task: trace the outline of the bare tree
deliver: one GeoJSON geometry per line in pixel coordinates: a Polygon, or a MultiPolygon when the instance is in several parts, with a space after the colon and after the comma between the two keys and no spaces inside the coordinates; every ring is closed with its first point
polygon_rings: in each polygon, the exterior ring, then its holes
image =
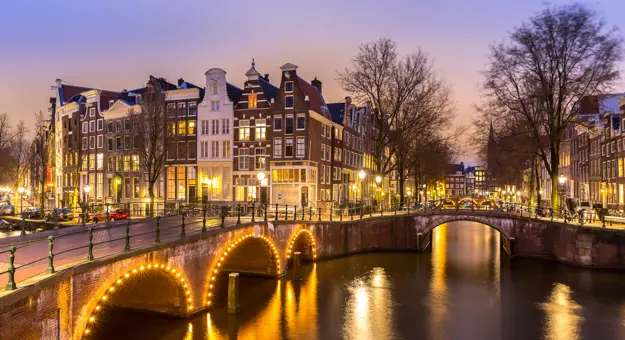
{"type": "MultiPolygon", "coordinates": [[[[23,187],[25,185],[26,171],[29,159],[30,143],[27,137],[28,130],[24,122],[21,120],[15,128],[15,134],[9,143],[10,152],[9,150],[10,157],[9,161],[11,165],[9,174],[15,188],[23,187]]],[[[15,203],[17,207],[20,198],[15,194],[15,203]]]]}
{"type": "Polygon", "coordinates": [[[514,30],[506,42],[491,46],[489,66],[485,73],[486,110],[496,114],[495,119],[506,120],[528,127],[528,133],[538,146],[544,137],[547,141],[546,148],[539,147],[537,153],[551,176],[551,205],[558,207],[558,175],[560,144],[564,130],[572,123],[576,123],[580,107],[578,103],[584,96],[601,94],[610,88],[619,77],[617,62],[622,59],[621,39],[617,36],[615,29],[606,29],[604,24],[594,11],[580,4],[573,4],[557,7],[549,7],[514,30]]]}
{"type": "Polygon", "coordinates": [[[53,135],[49,130],[50,122],[41,110],[37,113],[35,113],[35,124],[36,134],[34,138],[30,165],[30,169],[33,174],[31,177],[33,180],[32,186],[37,188],[39,195],[39,202],[42,212],[45,208],[45,197],[47,180],[48,176],[50,156],[49,144],[54,142],[49,139],[53,137],[53,135]]]}
{"type": "Polygon", "coordinates": [[[416,159],[411,155],[427,140],[422,136],[435,136],[446,131],[445,125],[451,118],[451,104],[448,87],[434,71],[429,59],[423,51],[419,50],[404,57],[398,55],[395,42],[387,38],[382,38],[376,41],[361,45],[350,66],[338,74],[338,79],[344,90],[350,93],[357,101],[368,102],[373,106],[374,122],[376,128],[374,161],[379,174],[385,175],[398,170],[400,204],[404,202],[404,186],[406,177],[416,159]]]}
{"type": "MultiPolygon", "coordinates": [[[[0,158],[6,161],[0,162],[0,173],[10,173],[12,164],[11,159],[11,149],[10,151],[11,142],[16,134],[11,126],[9,118],[7,113],[0,113],[0,158]]],[[[4,184],[8,184],[13,181],[10,181],[8,177],[4,177],[0,180],[4,184]]]]}
{"type": "Polygon", "coordinates": [[[155,200],[154,188],[157,182],[162,175],[165,169],[166,158],[165,147],[165,130],[164,126],[165,116],[165,94],[156,79],[152,77],[145,88],[138,110],[131,111],[129,114],[135,146],[138,152],[140,165],[142,169],[147,177],[148,187],[148,191],[150,200],[149,215],[153,217],[155,200]]]}

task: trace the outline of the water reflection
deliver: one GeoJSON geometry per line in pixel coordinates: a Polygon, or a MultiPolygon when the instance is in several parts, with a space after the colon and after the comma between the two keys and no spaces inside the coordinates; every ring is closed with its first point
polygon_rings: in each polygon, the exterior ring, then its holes
{"type": "Polygon", "coordinates": [[[393,300],[391,285],[383,267],[375,267],[370,271],[361,276],[354,279],[349,283],[348,288],[349,293],[345,313],[345,323],[343,327],[343,338],[350,339],[391,339],[395,338],[393,329],[394,325],[393,300]]]}
{"type": "Polygon", "coordinates": [[[571,288],[566,285],[559,283],[555,283],[547,302],[540,305],[546,315],[546,323],[544,339],[549,340],[575,340],[580,339],[579,329],[580,325],[583,320],[581,316],[582,307],[571,298],[572,293],[571,288]]]}
{"type": "MultiPolygon", "coordinates": [[[[621,274],[585,270],[542,261],[515,259],[508,263],[507,255],[501,252],[499,233],[489,227],[472,222],[456,222],[434,229],[432,254],[398,253],[371,253],[325,261],[303,267],[304,273],[302,281],[295,281],[288,275],[280,280],[241,277],[241,314],[228,315],[224,299],[209,313],[187,320],[178,320],[132,311],[118,310],[102,320],[102,331],[95,334],[98,339],[245,339],[376,339],[447,339],[514,340],[537,339],[544,340],[625,339],[625,292],[618,287],[625,277],[621,274]]],[[[225,297],[227,285],[220,285],[225,289],[220,295],[225,297]]]]}

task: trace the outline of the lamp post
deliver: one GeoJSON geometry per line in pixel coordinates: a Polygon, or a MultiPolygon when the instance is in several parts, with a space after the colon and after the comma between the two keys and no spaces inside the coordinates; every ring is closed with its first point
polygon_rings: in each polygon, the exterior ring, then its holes
{"type": "Polygon", "coordinates": [[[91,190],[91,186],[89,185],[85,185],[83,188],[83,190],[85,194],[85,202],[88,206],[89,197],[89,194],[91,190]]]}
{"type": "Polygon", "coordinates": [[[20,215],[23,211],[23,196],[25,189],[24,187],[20,187],[19,186],[18,191],[20,195],[20,215]]]}
{"type": "Polygon", "coordinates": [[[360,177],[361,185],[361,192],[360,199],[361,211],[362,211],[364,199],[364,180],[366,176],[366,173],[363,171],[365,170],[360,170],[358,174],[359,179],[360,177]]]}

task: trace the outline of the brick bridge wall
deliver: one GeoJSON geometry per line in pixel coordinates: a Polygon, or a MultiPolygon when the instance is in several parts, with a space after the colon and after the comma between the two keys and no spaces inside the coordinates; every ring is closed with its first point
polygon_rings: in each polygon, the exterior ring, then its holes
{"type": "Polygon", "coordinates": [[[456,220],[472,220],[491,226],[501,232],[515,255],[556,260],[575,265],[602,268],[625,268],[625,232],[595,228],[584,228],[503,214],[482,216],[478,213],[446,211],[410,215],[390,216],[342,222],[275,222],[270,225],[248,225],[210,230],[204,234],[194,234],[179,240],[166,242],[62,270],[34,284],[0,297],[0,339],[80,339],[90,327],[90,317],[95,317],[97,322],[98,308],[105,308],[110,304],[123,307],[138,308],[184,316],[203,311],[214,299],[214,285],[220,281],[211,279],[215,275],[223,275],[223,271],[233,270],[271,276],[281,276],[288,268],[289,251],[302,251],[309,258],[324,259],[369,251],[422,251],[432,230],[441,224],[456,220]],[[156,298],[149,291],[160,294],[156,298]]]}

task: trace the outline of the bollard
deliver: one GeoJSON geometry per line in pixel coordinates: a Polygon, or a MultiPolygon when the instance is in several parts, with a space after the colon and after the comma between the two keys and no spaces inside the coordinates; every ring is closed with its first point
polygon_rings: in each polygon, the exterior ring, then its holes
{"type": "Polygon", "coordinates": [[[364,207],[360,206],[360,218],[362,221],[363,217],[363,208],[364,207]]]}
{"type": "Polygon", "coordinates": [[[203,232],[203,233],[207,231],[206,224],[206,208],[204,208],[203,211],[203,219],[201,232],[203,232]]]}
{"type": "Polygon", "coordinates": [[[181,238],[185,237],[186,233],[185,232],[185,214],[183,213],[182,217],[181,232],[180,236],[181,238]]]}
{"type": "Polygon", "coordinates": [[[397,215],[397,204],[394,204],[393,207],[394,211],[394,215],[397,215]]]}
{"type": "Polygon", "coordinates": [[[8,282],[4,289],[8,291],[12,290],[16,290],[16,285],[14,277],[15,271],[14,261],[15,257],[15,253],[17,249],[15,246],[10,246],[9,248],[8,246],[9,256],[9,266],[7,270],[8,276],[8,282]]]}
{"type": "Polygon", "coordinates": [[[329,211],[330,212],[329,216],[329,220],[332,221],[333,219],[333,210],[331,207],[329,211]]]}
{"type": "Polygon", "coordinates": [[[254,223],[255,221],[255,216],[256,212],[255,208],[255,204],[253,201],[252,206],[252,213],[251,222],[254,223]]]}
{"type": "Polygon", "coordinates": [[[267,222],[268,220],[267,214],[268,206],[267,204],[264,204],[264,221],[267,222]]]}
{"type": "Polygon", "coordinates": [[[89,227],[91,228],[88,228],[88,238],[89,236],[88,250],[87,261],[92,261],[94,260],[93,253],[93,241],[92,243],[93,237],[93,228],[89,227]]]}
{"type": "Polygon", "coordinates": [[[288,220],[288,205],[285,205],[285,221],[288,220]]]}
{"type": "Polygon", "coordinates": [[[124,251],[126,252],[130,251],[130,221],[128,221],[126,225],[126,231],[125,242],[125,246],[124,251]]]}
{"type": "Polygon", "coordinates": [[[309,220],[312,221],[312,207],[309,207],[309,220]]]}
{"type": "Polygon", "coordinates": [[[156,229],[155,233],[156,235],[155,239],[155,243],[160,243],[160,216],[157,216],[156,223],[156,229]]]}
{"type": "Polygon", "coordinates": [[[297,205],[294,205],[294,209],[293,220],[297,220],[297,205]]]}
{"type": "Polygon", "coordinates": [[[55,236],[49,236],[48,238],[49,246],[48,263],[48,267],[46,271],[46,274],[51,274],[55,272],[54,266],[53,263],[54,254],[53,253],[53,249],[54,243],[53,245],[54,237],[55,236]]]}
{"type": "Polygon", "coordinates": [[[305,220],[305,208],[306,207],[302,206],[302,220],[305,220]]]}
{"type": "Polygon", "coordinates": [[[339,209],[339,216],[341,223],[343,220],[343,213],[342,215],[343,210],[341,209],[339,209]]]}
{"type": "Polygon", "coordinates": [[[321,208],[317,208],[318,210],[318,221],[321,221],[321,208]]]}
{"type": "Polygon", "coordinates": [[[276,202],[275,209],[275,219],[277,222],[278,218],[278,205],[276,202]]]}
{"type": "Polygon", "coordinates": [[[56,208],[53,212],[54,214],[54,225],[53,229],[56,230],[58,230],[59,226],[58,228],[58,213],[56,208]]]}
{"type": "Polygon", "coordinates": [[[239,203],[237,206],[237,225],[241,224],[241,216],[240,214],[241,206],[239,203]]]}
{"type": "Polygon", "coordinates": [[[237,314],[239,311],[239,273],[230,273],[228,279],[229,277],[228,284],[228,314],[237,314]]]}
{"type": "Polygon", "coordinates": [[[369,209],[370,213],[370,217],[372,217],[373,210],[373,206],[370,206],[369,209]]]}
{"type": "Polygon", "coordinates": [[[354,221],[353,220],[353,210],[352,208],[348,208],[348,209],[350,216],[350,220],[354,221]]]}
{"type": "Polygon", "coordinates": [[[21,218],[22,220],[22,229],[20,235],[20,236],[24,236],[26,235],[25,226],[25,215],[22,214],[21,218]]]}
{"type": "Polygon", "coordinates": [[[299,281],[302,279],[301,272],[301,252],[294,252],[293,257],[293,264],[294,280],[299,281]]]}
{"type": "Polygon", "coordinates": [[[380,216],[383,216],[383,209],[384,211],[383,206],[381,203],[380,208],[380,216]]]}

